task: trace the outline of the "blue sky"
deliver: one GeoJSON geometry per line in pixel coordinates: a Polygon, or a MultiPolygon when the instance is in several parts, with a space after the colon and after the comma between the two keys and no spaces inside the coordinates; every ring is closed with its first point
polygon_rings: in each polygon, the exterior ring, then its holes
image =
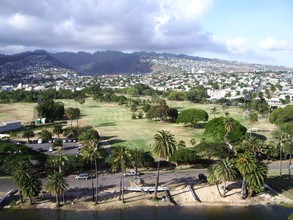
{"type": "Polygon", "coordinates": [[[68,51],[76,52],[81,51],[94,52],[98,50],[118,50],[126,52],[141,51],[169,52],[183,54],[256,63],[279,65],[293,67],[293,0],[287,0],[112,0],[37,0],[0,0],[0,54],[10,54],[29,50],[44,49],[51,52],[68,51]]]}

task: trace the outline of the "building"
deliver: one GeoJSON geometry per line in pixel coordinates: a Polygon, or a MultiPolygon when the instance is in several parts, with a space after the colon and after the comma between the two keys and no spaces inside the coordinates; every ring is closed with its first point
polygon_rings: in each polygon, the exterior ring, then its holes
{"type": "Polygon", "coordinates": [[[19,129],[22,127],[21,122],[22,121],[12,121],[8,122],[4,122],[0,123],[0,133],[5,132],[6,132],[19,129]]]}

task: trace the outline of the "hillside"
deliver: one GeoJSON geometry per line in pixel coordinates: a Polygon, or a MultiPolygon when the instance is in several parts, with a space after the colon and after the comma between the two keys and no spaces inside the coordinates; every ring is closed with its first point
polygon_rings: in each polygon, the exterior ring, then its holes
{"type": "Polygon", "coordinates": [[[216,59],[210,59],[185,55],[179,55],[167,53],[143,52],[125,53],[118,51],[98,51],[94,53],[82,52],[75,53],[71,52],[50,53],[43,50],[38,50],[31,52],[27,52],[11,55],[6,55],[0,54],[0,76],[8,78],[17,76],[18,78],[27,74],[42,73],[46,72],[50,73],[52,70],[61,72],[68,71],[76,71],[84,75],[124,74],[137,74],[155,72],[162,72],[167,69],[176,69],[182,71],[197,73],[204,72],[216,73],[223,72],[246,72],[269,71],[288,71],[293,69],[280,66],[263,65],[246,63],[216,59]]]}

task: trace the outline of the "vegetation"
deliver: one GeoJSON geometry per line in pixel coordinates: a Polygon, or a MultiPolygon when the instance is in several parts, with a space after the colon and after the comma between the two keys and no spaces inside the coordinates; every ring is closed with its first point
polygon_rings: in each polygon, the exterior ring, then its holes
{"type": "Polygon", "coordinates": [[[56,201],[56,206],[58,207],[60,206],[59,195],[60,195],[67,190],[68,186],[67,182],[66,181],[63,176],[63,174],[55,171],[52,172],[54,173],[49,174],[48,178],[48,182],[47,183],[46,188],[50,194],[51,193],[54,197],[55,195],[56,201]]]}
{"type": "Polygon", "coordinates": [[[46,118],[53,121],[55,120],[62,119],[64,115],[64,107],[63,103],[59,102],[55,102],[51,99],[47,99],[49,100],[42,100],[36,107],[37,112],[39,117],[46,118]]]}
{"type": "Polygon", "coordinates": [[[192,124],[194,128],[195,126],[196,128],[196,124],[200,121],[208,121],[208,114],[206,111],[199,109],[188,109],[181,111],[177,119],[177,123],[192,124]]]}
{"type": "Polygon", "coordinates": [[[219,117],[211,120],[206,124],[205,129],[204,136],[213,138],[214,140],[218,140],[222,141],[226,138],[225,137],[229,139],[232,142],[238,142],[245,134],[247,130],[246,128],[237,121],[231,117],[230,120],[231,121],[230,126],[233,122],[233,129],[230,128],[232,127],[227,127],[227,124],[224,117],[219,117]]]}
{"type": "Polygon", "coordinates": [[[124,203],[124,175],[126,171],[127,164],[128,164],[131,158],[131,156],[128,148],[124,146],[119,146],[115,148],[114,147],[111,157],[113,158],[112,161],[112,170],[116,173],[119,169],[121,172],[120,185],[120,189],[119,200],[123,202],[121,203],[124,203]]]}
{"type": "Polygon", "coordinates": [[[160,160],[161,161],[162,159],[167,160],[169,160],[172,156],[174,153],[176,149],[176,141],[174,135],[172,134],[168,131],[161,130],[156,133],[154,137],[153,153],[157,158],[158,156],[157,169],[157,176],[156,180],[155,187],[154,197],[157,198],[157,190],[159,182],[160,160]]]}

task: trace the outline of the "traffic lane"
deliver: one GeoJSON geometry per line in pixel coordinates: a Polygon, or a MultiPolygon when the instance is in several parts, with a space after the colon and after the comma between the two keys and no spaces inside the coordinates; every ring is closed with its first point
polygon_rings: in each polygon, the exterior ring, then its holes
{"type": "Polygon", "coordinates": [[[0,177],[0,192],[7,192],[12,189],[14,188],[18,189],[17,188],[14,184],[11,177],[0,177]]]}
{"type": "MultiPolygon", "coordinates": [[[[194,184],[198,178],[198,174],[202,173],[205,174],[207,170],[195,170],[179,171],[160,171],[160,182],[159,180],[160,185],[169,186],[170,184],[183,185],[194,184]]],[[[107,191],[114,188],[118,188],[120,183],[121,173],[115,174],[99,174],[98,178],[99,191],[107,191]]],[[[76,180],[74,175],[70,175],[65,178],[69,185],[68,189],[77,189],[86,188],[90,189],[92,186],[92,179],[84,180],[76,180]]],[[[13,188],[17,188],[13,183],[11,177],[0,177],[0,192],[7,192],[13,188]]],[[[141,175],[139,177],[143,179],[144,183],[148,185],[155,185],[156,178],[157,172],[156,171],[152,172],[145,172],[141,175]]],[[[130,186],[130,181],[133,177],[129,176],[125,178],[125,186],[130,186]]],[[[42,180],[42,188],[44,189],[47,182],[47,178],[42,180]]],[[[96,184],[96,180],[94,176],[94,185],[96,184]]]]}
{"type": "MultiPolygon", "coordinates": [[[[67,155],[76,155],[78,151],[79,143],[75,142],[68,142],[64,143],[61,144],[63,144],[62,149],[64,154],[67,155]]],[[[48,152],[50,146],[51,148],[52,144],[53,143],[44,143],[40,144],[27,144],[25,145],[37,151],[38,151],[42,152],[46,154],[50,154],[53,152],[48,152]]]]}

